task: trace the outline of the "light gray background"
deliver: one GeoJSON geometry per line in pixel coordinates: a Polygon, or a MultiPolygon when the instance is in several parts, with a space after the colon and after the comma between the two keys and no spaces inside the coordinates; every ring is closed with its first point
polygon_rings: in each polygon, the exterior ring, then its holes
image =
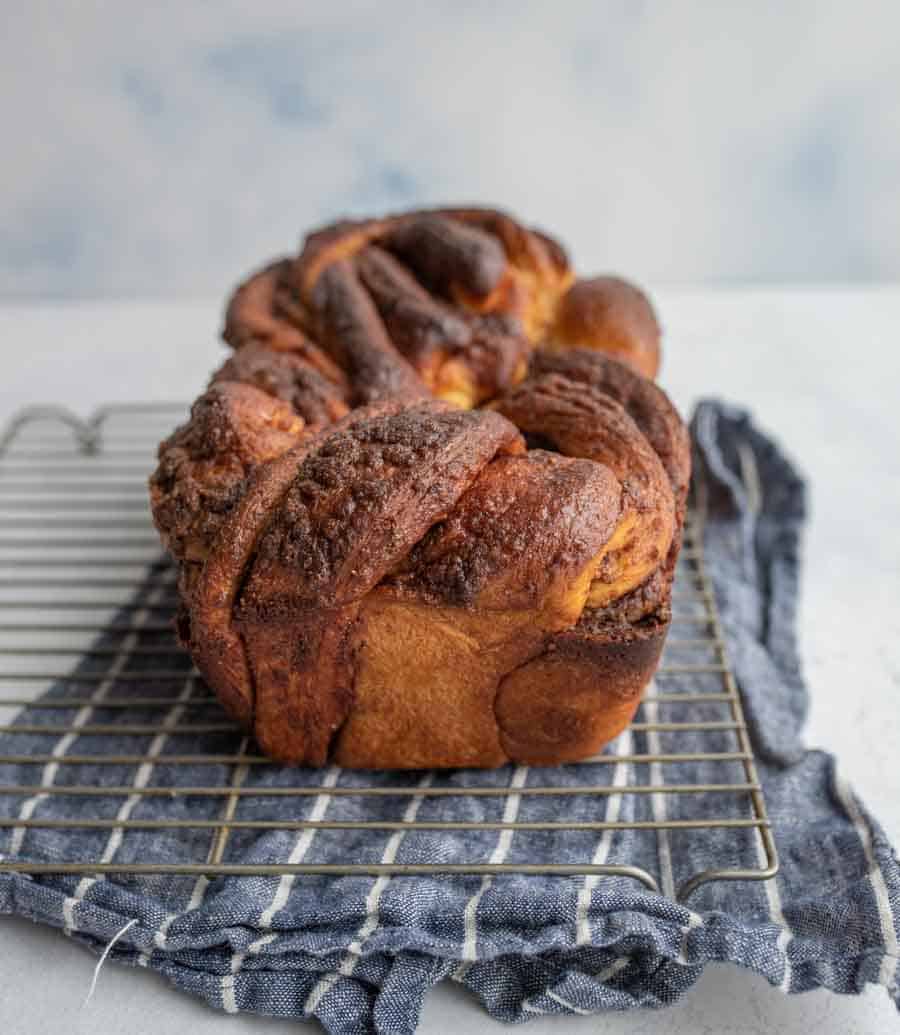
{"type": "MultiPolygon", "coordinates": [[[[808,742],[837,751],[845,774],[885,826],[894,843],[900,842],[900,772],[896,763],[900,732],[897,696],[900,686],[900,535],[900,417],[895,386],[900,382],[900,288],[803,290],[658,290],[654,294],[666,328],[664,382],[685,412],[700,395],[715,393],[750,406],[764,426],[774,432],[812,478],[812,516],[807,544],[801,619],[802,650],[813,699],[808,742]]],[[[107,399],[190,399],[225,353],[213,338],[219,317],[218,301],[177,304],[75,304],[0,306],[0,335],[12,358],[0,383],[0,418],[22,401],[67,401],[83,414],[107,399]]],[[[94,1001],[80,1009],[96,959],[58,934],[19,920],[0,919],[0,1027],[13,1032],[68,1031],[93,1035],[107,1030],[154,1035],[165,1029],[251,1034],[316,1029],[248,1018],[228,1018],[170,988],[156,976],[111,965],[102,972],[94,1001]]],[[[882,989],[870,988],[862,998],[841,998],[822,992],[789,999],[763,981],[731,967],[715,967],[672,1011],[534,1021],[527,1030],[535,1035],[578,1035],[590,1032],[755,1035],[777,1031],[783,1035],[880,1035],[897,1027],[896,1013],[882,989]]],[[[426,1035],[504,1031],[456,988],[441,987],[427,999],[421,1030],[426,1035]]]]}
{"type": "Polygon", "coordinates": [[[133,0],[6,0],[0,37],[0,124],[4,141],[0,181],[0,295],[219,297],[252,263],[293,248],[302,229],[345,212],[361,213],[450,200],[496,202],[560,234],[585,271],[611,269],[659,281],[885,280],[900,277],[900,6],[893,0],[844,2],[575,0],[554,4],[533,0],[401,2],[397,0],[220,0],[215,4],[169,0],[140,4],[133,0]]]}

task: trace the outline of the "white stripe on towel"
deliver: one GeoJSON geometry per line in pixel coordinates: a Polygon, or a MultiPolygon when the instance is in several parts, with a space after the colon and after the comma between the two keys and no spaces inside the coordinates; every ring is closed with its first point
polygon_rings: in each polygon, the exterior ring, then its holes
{"type": "MultiPolygon", "coordinates": [[[[675,900],[675,891],[669,833],[667,829],[656,830],[658,856],[660,869],[660,883],[662,893],[671,900],[675,900]]],[[[653,820],[658,823],[665,823],[668,819],[665,793],[654,793],[650,795],[653,820]]],[[[657,762],[649,763],[649,782],[654,785],[663,785],[665,781],[661,764],[657,762]]],[[[658,722],[658,706],[651,696],[644,700],[643,707],[646,718],[649,723],[658,722]]],[[[652,730],[647,732],[647,746],[651,754],[660,754],[660,743],[658,731],[652,730]]],[[[648,691],[649,696],[656,693],[656,681],[651,681],[648,691]]]]}
{"type": "MultiPolygon", "coordinates": [[[[453,976],[456,980],[461,980],[469,969],[469,965],[477,959],[477,912],[480,901],[493,882],[493,875],[485,875],[482,879],[480,887],[467,903],[464,912],[464,933],[460,964],[454,969],[453,976]]],[[[499,864],[504,861],[511,845],[514,830],[502,830],[489,860],[490,864],[499,864]]],[[[522,797],[516,794],[507,795],[502,822],[507,823],[515,822],[522,797]]],[[[510,781],[510,787],[516,789],[524,787],[530,769],[526,766],[516,766],[510,781]]]]}
{"type": "MultiPolygon", "coordinates": [[[[340,976],[350,976],[361,956],[363,945],[378,926],[380,900],[384,889],[392,878],[388,875],[381,875],[375,881],[366,900],[366,916],[353,942],[348,945],[347,952],[338,970],[324,975],[311,991],[304,1006],[304,1013],[312,1014],[325,995],[329,992],[340,976]]],[[[393,864],[402,841],[408,831],[398,830],[393,833],[387,844],[381,859],[382,864],[389,865],[393,864]]],[[[413,796],[404,813],[402,823],[413,824],[424,799],[423,793],[413,796]]],[[[428,788],[433,780],[433,773],[427,773],[419,782],[420,791],[428,788]]]]}
{"type": "Polygon", "coordinates": [[[874,854],[870,827],[862,814],[852,791],[840,776],[835,774],[835,788],[838,796],[861,841],[867,864],[869,878],[878,910],[884,953],[879,973],[878,982],[890,990],[894,988],[898,954],[900,950],[888,889],[883,875],[874,854]]]}
{"type": "MultiPolygon", "coordinates": [[[[89,698],[89,702],[78,710],[68,730],[57,742],[50,752],[55,760],[64,757],[79,735],[80,729],[89,722],[94,709],[100,704],[115,684],[115,680],[132,656],[132,650],[136,645],[141,627],[149,618],[149,607],[144,607],[136,612],[132,628],[123,639],[120,650],[113,660],[107,672],[89,698]]],[[[23,802],[19,814],[19,819],[26,820],[31,818],[37,806],[47,795],[39,792],[23,802]]],[[[57,760],[44,764],[40,781],[41,787],[51,787],[55,781],[60,767],[57,760]]],[[[17,855],[21,849],[28,827],[15,827],[12,832],[9,853],[11,857],[17,855]]],[[[158,602],[164,590],[172,586],[171,580],[159,585],[147,598],[147,605],[158,602]]]]}
{"type": "MultiPolygon", "coordinates": [[[[115,819],[126,822],[142,797],[140,793],[149,783],[156,763],[171,733],[182,717],[193,689],[194,680],[192,675],[188,675],[173,707],[169,709],[162,722],[163,729],[155,735],[146,753],[146,760],[139,765],[132,784],[136,793],[130,794],[119,808],[115,819]]],[[[75,910],[89,889],[98,881],[106,879],[101,875],[93,877],[85,877],[80,880],[72,896],[65,898],[63,906],[64,932],[70,935],[76,928],[75,910]]],[[[107,864],[112,861],[121,845],[125,832],[123,827],[115,827],[110,834],[100,859],[101,864],[107,864]]]]}
{"type": "MultiPolygon", "coordinates": [[[[277,937],[276,933],[270,932],[258,938],[243,951],[237,951],[231,956],[230,973],[223,977],[221,983],[222,1008],[229,1013],[236,1013],[238,1009],[235,996],[235,981],[248,955],[257,954],[277,937]]],[[[260,914],[259,927],[265,929],[270,927],[274,918],[287,902],[296,874],[284,874],[279,878],[279,882],[269,906],[260,914]]],[[[309,823],[322,821],[333,797],[328,791],[336,786],[341,773],[339,767],[331,766],[325,772],[321,783],[322,793],[318,794],[308,818],[309,823]]],[[[306,827],[300,834],[287,860],[288,865],[299,865],[306,855],[319,828],[306,827]]]]}
{"type": "MultiPolygon", "coordinates": [[[[676,896],[669,831],[665,828],[656,830],[657,848],[660,871],[660,886],[662,894],[674,901],[676,896]]],[[[691,910],[687,924],[681,928],[682,938],[678,953],[675,958],[675,962],[686,964],[685,948],[690,931],[704,923],[702,917],[691,910]]],[[[650,794],[652,815],[655,822],[664,824],[668,819],[668,813],[665,792],[650,794]]],[[[651,723],[657,722],[659,717],[657,702],[651,698],[657,691],[655,681],[651,681],[648,690],[649,698],[644,700],[643,707],[646,720],[651,723]]],[[[655,762],[648,764],[649,780],[652,785],[665,786],[665,780],[662,763],[655,762]]],[[[647,731],[647,746],[651,754],[661,754],[661,748],[658,731],[647,731]]]]}
{"type": "MultiPolygon", "coordinates": [[[[588,915],[593,892],[600,878],[598,874],[589,874],[585,878],[578,895],[576,910],[576,946],[589,943],[591,935],[590,925],[588,915]]],[[[614,829],[607,829],[602,832],[592,859],[592,865],[602,865],[608,861],[615,833],[614,829]]],[[[619,819],[623,798],[623,794],[612,794],[607,799],[605,818],[607,822],[615,822],[619,819]]],[[[615,788],[627,787],[630,763],[620,761],[615,764],[611,784],[615,788]]],[[[632,735],[629,727],[615,741],[613,754],[617,756],[626,756],[632,753],[632,735]]]]}
{"type": "MultiPolygon", "coordinates": [[[[771,919],[781,927],[776,943],[777,948],[781,951],[784,962],[784,970],[779,987],[783,992],[789,992],[793,973],[788,951],[793,935],[784,913],[776,877],[763,882],[771,919]]],[[[762,509],[764,501],[763,486],[753,448],[744,440],[738,440],[737,447],[741,480],[746,492],[748,505],[752,514],[757,515],[762,509]]],[[[765,868],[769,863],[760,837],[755,837],[755,846],[759,866],[765,868]]]]}
{"type": "MultiPolygon", "coordinates": [[[[185,913],[197,909],[202,902],[210,883],[209,878],[205,875],[200,875],[195,882],[187,905],[184,911],[185,913]]],[[[165,949],[167,933],[170,927],[180,914],[176,913],[168,913],[153,936],[154,948],[165,949]]],[[[147,967],[153,950],[144,950],[139,956],[137,962],[139,966],[147,967]]]]}
{"type": "Polygon", "coordinates": [[[688,936],[693,929],[703,925],[703,917],[691,910],[687,924],[682,926],[681,931],[682,937],[678,952],[674,959],[674,962],[686,965],[690,964],[686,957],[686,948],[688,936]]]}
{"type": "MultiPolygon", "coordinates": [[[[281,876],[278,886],[269,907],[261,915],[259,923],[262,928],[270,927],[274,917],[286,904],[292,886],[296,879],[296,874],[286,874],[281,876]]],[[[341,771],[338,767],[332,766],[325,773],[322,783],[323,792],[317,796],[309,818],[309,822],[318,822],[323,819],[333,796],[326,792],[335,787],[339,779],[341,771]]],[[[318,828],[306,828],[300,835],[287,861],[291,865],[297,865],[304,859],[316,835],[318,828]]]]}
{"type": "Polygon", "coordinates": [[[575,1014],[585,1016],[589,1016],[594,1012],[589,1010],[576,1006],[558,994],[552,991],[548,991],[547,996],[568,1010],[575,1014]]]}
{"type": "MultiPolygon", "coordinates": [[[[168,913],[153,936],[154,948],[142,952],[138,958],[137,962],[139,966],[147,966],[155,949],[165,949],[169,929],[180,914],[176,913],[168,913]]],[[[195,882],[184,912],[189,912],[198,908],[205,897],[206,892],[211,882],[206,875],[201,874],[195,882]]],[[[249,772],[249,766],[245,763],[241,763],[235,768],[229,789],[241,788],[249,772]]],[[[242,757],[246,752],[248,737],[243,737],[237,754],[242,757]]]]}
{"type": "MultiPolygon", "coordinates": [[[[777,881],[777,876],[762,882],[764,886],[771,920],[781,928],[775,944],[783,956],[784,970],[779,986],[782,992],[789,993],[791,985],[793,970],[788,953],[788,948],[793,937],[791,929],[784,915],[782,903],[777,881]]],[[[761,868],[765,868],[768,864],[761,837],[754,838],[758,863],[761,868]]]]}
{"type": "MultiPolygon", "coordinates": [[[[594,976],[594,980],[602,984],[621,971],[631,963],[631,957],[624,956],[616,959],[606,968],[594,976]]],[[[576,1015],[594,1015],[596,1011],[585,1009],[575,1005],[557,993],[549,990],[546,995],[576,1015]]],[[[524,1001],[523,1010],[532,1014],[546,1015],[547,1011],[536,1006],[529,1001],[524,1001]]]]}

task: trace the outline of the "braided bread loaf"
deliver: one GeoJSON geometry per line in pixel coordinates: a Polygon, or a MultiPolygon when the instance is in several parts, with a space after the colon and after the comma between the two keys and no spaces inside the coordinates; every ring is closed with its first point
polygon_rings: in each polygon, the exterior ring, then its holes
{"type": "Polygon", "coordinates": [[[658,327],[648,302],[635,288],[612,278],[575,282],[563,251],[553,240],[493,211],[454,208],[337,225],[309,235],[299,256],[270,264],[237,289],[227,309],[224,336],[235,350],[193,407],[190,420],[161,445],[150,489],[154,518],[164,543],[181,566],[179,632],[211,688],[271,757],[285,762],[387,768],[553,764],[592,754],[629,723],[663,646],[689,476],[686,429],[665,394],[649,380],[658,365],[658,327]]]}

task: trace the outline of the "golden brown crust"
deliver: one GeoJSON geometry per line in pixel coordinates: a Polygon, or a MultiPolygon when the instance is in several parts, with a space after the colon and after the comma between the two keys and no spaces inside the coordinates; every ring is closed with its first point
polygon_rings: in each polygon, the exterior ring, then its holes
{"type": "Polygon", "coordinates": [[[286,278],[294,288],[299,299],[306,303],[310,302],[321,275],[334,263],[351,261],[371,242],[378,241],[384,234],[392,220],[371,220],[349,221],[339,222],[311,233],[306,237],[300,254],[286,273],[286,278]]]}
{"type": "Polygon", "coordinates": [[[213,386],[193,404],[190,420],[159,446],[160,463],[150,482],[151,503],[155,522],[166,547],[178,560],[203,561],[223,521],[241,496],[245,480],[257,466],[282,454],[300,441],[306,434],[305,422],[290,406],[248,385],[231,383],[213,386]]]}
{"type": "Polygon", "coordinates": [[[252,656],[259,660],[254,669],[257,737],[269,751],[286,761],[323,764],[332,740],[351,708],[354,646],[352,630],[362,600],[387,575],[393,571],[432,525],[441,520],[496,453],[522,447],[516,428],[495,413],[458,411],[430,400],[395,413],[376,415],[326,434],[300,466],[288,491],[281,497],[256,548],[252,569],[245,580],[237,608],[237,622],[252,656]]]}
{"type": "Polygon", "coordinates": [[[278,313],[276,303],[279,286],[291,268],[291,259],[278,259],[253,274],[235,290],[227,306],[222,336],[233,348],[239,348],[249,342],[261,342],[275,350],[302,349],[308,342],[300,326],[294,325],[278,313]]]}
{"type": "Polygon", "coordinates": [[[514,422],[524,432],[538,435],[566,455],[590,459],[609,469],[619,481],[622,495],[619,524],[596,571],[587,603],[593,607],[606,606],[630,593],[651,576],[667,556],[676,532],[675,499],[660,458],[620,403],[590,384],[551,373],[530,378],[495,402],[496,409],[514,422]]]}
{"type": "Polygon", "coordinates": [[[412,365],[432,394],[467,407],[495,394],[501,387],[512,383],[521,375],[528,352],[528,343],[519,324],[511,315],[498,313],[478,314],[458,308],[430,294],[390,252],[371,244],[354,260],[359,275],[372,297],[391,340],[412,365]]]}
{"type": "Polygon", "coordinates": [[[373,245],[361,252],[356,261],[357,271],[377,307],[392,341],[420,373],[430,372],[438,353],[457,350],[469,344],[471,333],[468,323],[452,306],[431,295],[397,259],[382,247],[373,245]]]}
{"type": "Polygon", "coordinates": [[[253,608],[257,585],[268,607],[283,577],[285,606],[308,608],[339,605],[364,596],[387,574],[394,570],[432,526],[446,518],[451,508],[496,453],[522,450],[517,428],[499,415],[483,411],[460,411],[431,400],[417,405],[341,426],[325,436],[303,464],[258,548],[254,573],[243,592],[242,609],[253,608]]]}
{"type": "Polygon", "coordinates": [[[568,275],[568,258],[559,243],[531,228],[527,228],[502,211],[477,207],[458,207],[438,210],[448,217],[476,227],[497,238],[502,246],[509,262],[518,267],[540,274],[562,276],[568,275]]]}
{"type": "MultiPolygon", "coordinates": [[[[493,210],[455,207],[338,224],[309,235],[298,257],[274,262],[239,287],[228,306],[224,336],[236,350],[195,406],[190,421],[163,444],[150,495],[159,532],[181,565],[179,631],[212,689],[271,757],[292,763],[379,767],[490,766],[513,760],[547,765],[595,752],[629,720],[658,657],[666,629],[689,471],[686,433],[667,398],[644,377],[594,349],[559,350],[556,331],[580,297],[564,252],[551,238],[493,210]]],[[[648,336],[626,287],[594,286],[585,304],[614,295],[604,320],[626,313],[643,349],[648,336]]],[[[585,309],[574,322],[603,328],[585,309]]]]}
{"type": "Polygon", "coordinates": [[[573,280],[563,249],[544,235],[526,229],[504,213],[473,208],[423,211],[374,220],[341,222],[309,235],[296,259],[279,260],[255,274],[237,289],[226,311],[224,338],[237,349],[256,342],[270,348],[294,352],[321,347],[348,373],[355,401],[369,401],[410,377],[397,355],[404,356],[432,394],[467,408],[478,404],[523,377],[528,355],[552,321],[558,300],[573,280]],[[362,283],[362,293],[351,286],[353,279],[362,283]],[[348,323],[352,344],[343,342],[348,323]]]}
{"type": "Polygon", "coordinates": [[[496,237],[503,246],[508,262],[507,270],[491,294],[475,307],[485,311],[505,312],[519,321],[529,342],[533,344],[541,340],[552,323],[560,300],[574,280],[564,249],[555,241],[541,232],[524,227],[503,212],[479,208],[444,209],[444,214],[479,228],[496,237]]]}
{"type": "Polygon", "coordinates": [[[244,644],[233,623],[233,611],[241,581],[276,504],[287,487],[310,444],[306,443],[272,462],[259,468],[248,484],[235,510],[229,515],[204,564],[191,604],[186,638],[198,667],[231,715],[246,725],[250,725],[253,717],[254,693],[244,644]]]}
{"type": "Polygon", "coordinates": [[[644,584],[622,598],[611,602],[609,608],[635,622],[668,601],[680,548],[690,480],[691,454],[688,432],[673,404],[658,386],[618,360],[590,349],[576,348],[566,351],[536,350],[531,359],[531,375],[537,378],[545,374],[557,374],[571,380],[587,384],[618,402],[633,420],[658,456],[672,486],[675,508],[675,530],[667,557],[662,565],[644,584]]]}
{"type": "Polygon", "coordinates": [[[541,655],[512,672],[501,682],[496,701],[496,714],[503,750],[518,762],[533,765],[551,765],[577,761],[596,753],[625,728],[634,716],[643,691],[658,664],[669,622],[666,613],[629,624],[627,635],[611,636],[608,630],[591,629],[589,622],[555,636],[541,655]]]}
{"type": "Polygon", "coordinates": [[[360,283],[354,264],[350,260],[342,259],[329,265],[319,276],[311,293],[310,300],[320,338],[332,357],[347,373],[354,390],[355,400],[359,405],[394,398],[411,399],[428,397],[427,389],[414,370],[391,342],[371,298],[360,283]]]}
{"type": "MultiPolygon", "coordinates": [[[[253,724],[255,696],[250,663],[246,655],[246,645],[237,628],[234,614],[240,591],[264,533],[303,462],[325,438],[325,432],[308,436],[280,455],[254,469],[247,479],[241,496],[219,527],[195,583],[181,633],[201,672],[232,715],[248,726],[253,724]]],[[[356,410],[341,422],[342,429],[381,412],[390,412],[397,407],[389,406],[356,410]]]]}
{"type": "Polygon", "coordinates": [[[546,347],[554,348],[588,347],[609,354],[648,378],[654,378],[659,371],[661,330],[653,307],[646,295],[634,285],[618,277],[605,276],[578,280],[560,301],[556,320],[549,332],[546,347]]]}
{"type": "Polygon", "coordinates": [[[438,213],[426,213],[395,224],[385,239],[386,246],[405,260],[429,289],[450,300],[471,300],[474,307],[485,304],[499,286],[507,270],[507,259],[502,243],[494,236],[476,227],[438,213]]]}
{"type": "Polygon", "coordinates": [[[500,457],[488,466],[446,519],[433,526],[409,554],[405,566],[409,573],[398,577],[398,583],[435,602],[490,611],[534,608],[557,580],[574,580],[610,540],[620,516],[621,485],[611,471],[601,465],[566,458],[556,454],[533,449],[525,455],[500,457]]]}
{"type": "Polygon", "coordinates": [[[232,355],[214,375],[210,384],[234,382],[250,385],[288,404],[309,428],[324,427],[342,418],[349,410],[350,392],[348,380],[342,369],[317,347],[308,342],[303,350],[277,352],[258,342],[251,342],[232,355]]]}
{"type": "Polygon", "coordinates": [[[665,393],[650,380],[616,359],[585,348],[575,348],[563,351],[536,350],[531,359],[530,373],[534,376],[553,373],[587,384],[618,402],[629,415],[655,450],[667,473],[677,500],[683,503],[686,498],[690,480],[690,444],[687,430],[677,411],[665,393]]]}
{"type": "MultiPolygon", "coordinates": [[[[569,586],[600,553],[620,519],[622,485],[608,470],[599,465],[570,460],[558,454],[534,449],[523,455],[503,456],[489,465],[444,521],[433,527],[411,552],[396,583],[431,601],[481,611],[535,610],[554,585],[569,586]]],[[[574,601],[572,620],[582,611],[584,600],[574,601]]]]}
{"type": "Polygon", "coordinates": [[[354,706],[337,742],[336,757],[342,764],[391,766],[497,764],[506,760],[494,712],[497,689],[504,676],[540,652],[548,636],[572,625],[582,611],[594,565],[618,517],[620,488],[614,476],[600,465],[533,450],[527,454],[500,456],[487,466],[443,522],[438,523],[409,555],[403,573],[364,600],[354,706]]]}
{"type": "Polygon", "coordinates": [[[334,741],[333,760],[340,765],[353,768],[423,768],[465,766],[497,766],[506,761],[493,712],[493,700],[496,693],[496,660],[482,638],[492,628],[466,611],[423,603],[386,585],[373,591],[363,603],[359,629],[359,648],[353,706],[334,741]]]}

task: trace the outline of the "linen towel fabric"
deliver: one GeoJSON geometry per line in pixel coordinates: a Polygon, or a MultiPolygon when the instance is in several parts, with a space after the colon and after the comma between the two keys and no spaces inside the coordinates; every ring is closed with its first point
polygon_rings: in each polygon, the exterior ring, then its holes
{"type": "MultiPolygon", "coordinates": [[[[897,980],[900,868],[886,835],[840,778],[831,755],[804,750],[800,737],[807,704],[794,635],[799,543],[804,521],[804,483],[774,445],[741,410],[705,401],[692,419],[707,571],[713,582],[731,662],[741,688],[782,867],[776,881],[704,884],[681,906],[670,897],[682,880],[705,867],[762,865],[756,833],[745,829],[579,832],[490,830],[440,834],[418,830],[232,830],[224,861],[249,863],[618,862],[645,867],[669,898],[624,877],[475,876],[355,877],[39,876],[0,872],[0,909],[63,928],[99,952],[134,919],[112,950],[112,959],[154,969],[216,1007],[289,1017],[316,1016],[331,1033],[413,1033],[427,989],[444,978],[460,981],[499,1019],[519,1022],[535,1015],[665,1006],[677,1000],[712,960],[749,966],[790,994],[822,986],[847,994],[878,981],[900,1006],[897,980]]],[[[305,787],[308,797],[241,798],[236,819],[506,821],[671,819],[748,814],[745,797],[718,794],[657,796],[616,792],[634,782],[734,783],[735,771],[707,761],[649,768],[624,761],[543,769],[511,767],[491,772],[385,774],[166,762],[183,753],[234,754],[239,737],[213,730],[190,739],[173,731],[180,722],[222,722],[217,706],[202,704],[184,656],[164,652],[172,637],[132,628],[104,636],[119,654],[85,659],[79,671],[101,673],[90,706],[25,710],[15,721],[36,726],[159,723],[160,710],[103,708],[103,697],[159,695],[160,683],[141,681],[142,670],[169,670],[172,703],[157,734],[29,733],[0,735],[0,755],[150,755],[143,764],[0,764],[2,785],[133,786],[135,794],[0,796],[0,816],[8,819],[97,817],[188,820],[179,830],[3,828],[0,832],[0,859],[62,862],[101,859],[120,863],[204,861],[216,830],[189,825],[220,816],[223,798],[143,796],[143,788],[182,786],[305,787]],[[542,796],[331,796],[327,791],[376,784],[385,788],[574,786],[609,783],[610,794],[562,799],[542,796]],[[130,654],[134,644],[157,645],[163,654],[130,654]]],[[[734,750],[733,733],[625,732],[609,750],[615,756],[678,750],[734,750]]],[[[664,704],[645,705],[645,716],[699,721],[723,716],[701,700],[666,715],[664,704]]],[[[689,674],[668,680],[666,690],[721,690],[713,674],[689,674]]],[[[708,661],[707,648],[671,645],[680,662],[708,661]]],[[[84,684],[55,687],[53,697],[84,697],[84,684]]],[[[156,587],[137,600],[152,604],[156,587]]],[[[154,586],[168,569],[157,565],[154,586]]]]}

